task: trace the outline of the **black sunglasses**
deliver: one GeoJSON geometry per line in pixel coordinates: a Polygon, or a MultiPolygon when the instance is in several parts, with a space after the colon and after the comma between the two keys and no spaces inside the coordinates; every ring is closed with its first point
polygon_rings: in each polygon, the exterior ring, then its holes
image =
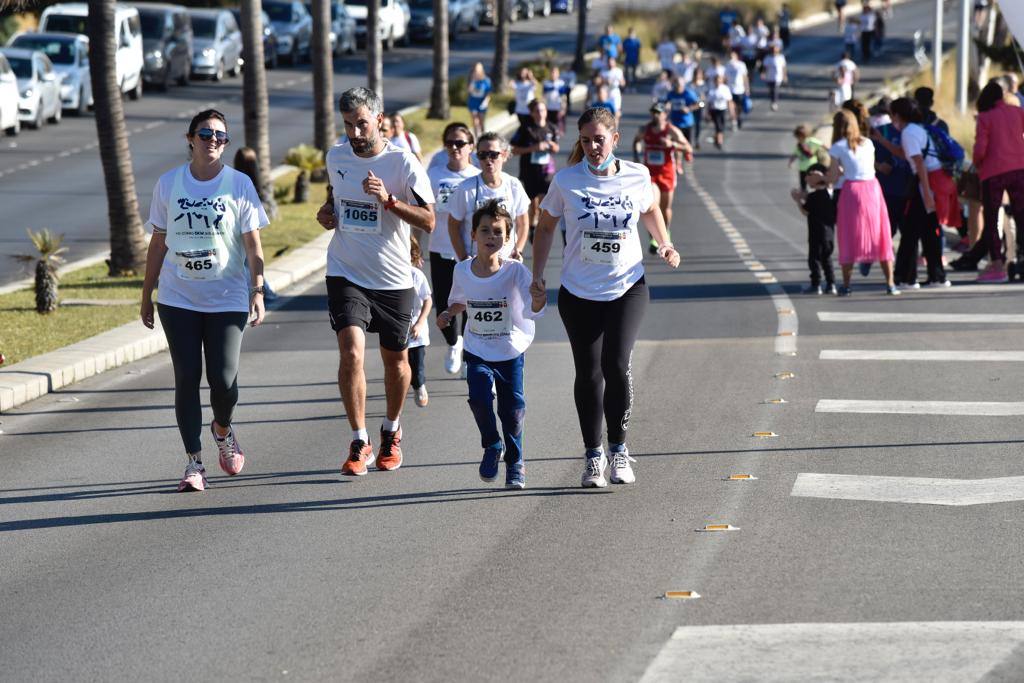
{"type": "Polygon", "coordinates": [[[472,144],[468,141],[462,140],[446,140],[443,146],[452,148],[461,149],[466,146],[472,144]]]}
{"type": "Polygon", "coordinates": [[[209,141],[214,138],[216,138],[217,142],[221,144],[226,144],[229,140],[229,136],[225,131],[215,130],[208,128],[201,128],[196,131],[196,136],[203,141],[209,141]]]}
{"type": "Polygon", "coordinates": [[[499,158],[503,153],[499,151],[478,151],[477,154],[478,158],[485,160],[494,160],[499,158]]]}

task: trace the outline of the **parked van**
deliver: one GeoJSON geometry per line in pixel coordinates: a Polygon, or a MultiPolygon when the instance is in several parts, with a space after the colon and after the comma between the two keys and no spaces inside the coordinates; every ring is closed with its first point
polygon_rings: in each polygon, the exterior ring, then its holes
{"type": "MultiPolygon", "coordinates": [[[[133,99],[138,99],[142,96],[143,84],[142,74],[143,68],[143,42],[140,18],[136,8],[118,3],[115,7],[115,39],[117,47],[116,60],[116,73],[122,92],[127,93],[133,99]]],[[[63,3],[53,5],[44,10],[40,19],[39,30],[45,32],[56,32],[82,34],[87,34],[88,5],[84,3],[63,3]]]]}

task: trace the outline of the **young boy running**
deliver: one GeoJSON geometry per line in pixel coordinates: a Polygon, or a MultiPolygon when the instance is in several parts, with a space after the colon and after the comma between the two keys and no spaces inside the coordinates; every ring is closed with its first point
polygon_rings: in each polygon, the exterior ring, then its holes
{"type": "Polygon", "coordinates": [[[511,238],[513,227],[512,216],[495,200],[490,200],[474,212],[471,233],[478,253],[473,259],[462,261],[456,266],[447,309],[437,316],[438,328],[443,329],[464,311],[468,311],[468,324],[465,336],[464,359],[468,367],[467,376],[469,404],[481,434],[481,444],[484,450],[479,472],[482,481],[493,482],[497,477],[502,457],[506,464],[505,488],[525,489],[525,474],[522,435],[525,415],[524,376],[525,351],[534,338],[534,319],[542,314],[546,304],[546,290],[542,282],[531,288],[532,275],[530,270],[517,261],[500,257],[500,251],[511,238]],[[503,428],[499,434],[492,404],[492,385],[497,396],[497,416],[503,428]]]}
{"type": "Polygon", "coordinates": [[[421,248],[415,236],[410,237],[411,246],[410,253],[415,294],[411,317],[412,322],[409,335],[408,352],[411,375],[411,383],[414,393],[416,405],[425,408],[430,400],[425,382],[425,363],[426,347],[430,344],[429,335],[428,315],[433,307],[430,287],[422,270],[423,262],[421,248]]]}

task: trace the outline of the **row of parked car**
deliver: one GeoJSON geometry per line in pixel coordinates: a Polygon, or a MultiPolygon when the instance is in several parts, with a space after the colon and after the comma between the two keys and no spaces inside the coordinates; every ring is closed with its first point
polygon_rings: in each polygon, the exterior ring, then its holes
{"type": "MultiPolygon", "coordinates": [[[[219,81],[226,76],[238,76],[243,64],[240,10],[187,8],[179,5],[140,1],[134,5],[118,4],[115,10],[116,76],[122,92],[134,100],[142,96],[143,84],[165,90],[172,84],[185,85],[194,76],[219,81]]],[[[16,34],[0,52],[0,130],[16,136],[23,125],[33,128],[60,121],[65,111],[82,116],[93,104],[89,67],[87,28],[88,5],[83,2],[52,4],[41,14],[38,31],[16,34]]],[[[282,60],[294,65],[310,58],[313,21],[308,0],[262,0],[261,24],[266,67],[273,68],[282,60]]],[[[434,27],[433,0],[379,0],[379,34],[386,51],[398,43],[432,39],[434,27]]],[[[330,46],[335,55],[352,53],[366,43],[367,0],[330,0],[331,16],[330,46]]],[[[477,31],[482,23],[494,23],[494,0],[448,0],[449,34],[453,38],[463,31],[477,31]]],[[[512,21],[558,11],[573,12],[573,0],[507,0],[512,21]]]]}

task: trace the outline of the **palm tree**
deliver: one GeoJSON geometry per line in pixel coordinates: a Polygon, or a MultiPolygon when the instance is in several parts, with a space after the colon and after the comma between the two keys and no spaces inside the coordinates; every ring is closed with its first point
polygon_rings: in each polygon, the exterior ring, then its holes
{"type": "Polygon", "coordinates": [[[508,85],[509,43],[511,0],[495,0],[495,50],[491,78],[495,92],[504,92],[508,85]]]}
{"type": "Polygon", "coordinates": [[[110,275],[140,272],[144,267],[147,248],[139,210],[130,150],[128,143],[121,89],[116,77],[115,12],[115,0],[88,0],[88,26],[90,71],[100,155],[107,196],[111,254],[108,265],[110,275]]]}
{"type": "Polygon", "coordinates": [[[367,87],[383,99],[383,74],[381,37],[379,31],[379,18],[380,0],[367,0],[366,42],[367,56],[367,87]]]}
{"type": "Polygon", "coordinates": [[[434,29],[433,38],[433,73],[430,104],[427,118],[444,120],[450,117],[449,85],[448,77],[449,51],[448,0],[433,0],[434,29]]]}
{"type": "Polygon", "coordinates": [[[45,228],[38,232],[26,231],[36,250],[37,254],[27,254],[15,255],[14,258],[25,263],[35,262],[35,280],[34,285],[36,309],[39,314],[51,313],[58,308],[58,286],[59,276],[57,270],[57,266],[65,261],[63,255],[68,249],[62,246],[64,235],[55,235],[45,228]]]}
{"type": "MultiPolygon", "coordinates": [[[[333,97],[333,62],[329,37],[331,22],[331,0],[312,0],[313,30],[311,50],[313,73],[314,125],[314,146],[326,153],[335,142],[335,124],[332,105],[333,97]]],[[[341,41],[341,35],[336,38],[341,41]]]]}
{"type": "Polygon", "coordinates": [[[261,11],[261,3],[257,0],[241,0],[240,9],[242,28],[244,69],[242,86],[243,94],[243,110],[245,145],[255,150],[258,158],[259,176],[256,189],[262,202],[270,215],[276,214],[276,204],[271,186],[269,170],[271,166],[269,135],[269,108],[263,44],[263,31],[261,11]]]}
{"type": "Polygon", "coordinates": [[[573,70],[578,73],[584,73],[587,69],[585,62],[586,43],[589,0],[578,0],[577,5],[578,19],[574,61],[573,64],[573,70]]]}

